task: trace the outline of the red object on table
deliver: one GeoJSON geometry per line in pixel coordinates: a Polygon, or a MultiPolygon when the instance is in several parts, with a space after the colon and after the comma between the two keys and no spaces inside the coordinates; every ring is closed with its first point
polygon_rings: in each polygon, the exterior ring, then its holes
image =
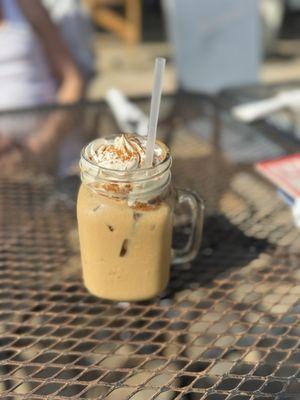
{"type": "Polygon", "coordinates": [[[260,162],[256,164],[256,169],[264,176],[290,196],[294,198],[300,198],[300,153],[295,154],[286,156],[271,160],[265,161],[260,162]]]}

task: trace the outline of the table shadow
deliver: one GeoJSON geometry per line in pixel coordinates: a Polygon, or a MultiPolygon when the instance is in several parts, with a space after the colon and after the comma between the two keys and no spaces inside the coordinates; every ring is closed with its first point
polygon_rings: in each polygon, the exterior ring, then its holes
{"type": "MultiPolygon", "coordinates": [[[[228,280],[228,275],[236,270],[238,271],[259,257],[260,253],[269,253],[273,252],[276,246],[265,239],[259,239],[255,237],[248,236],[237,226],[233,224],[223,215],[212,215],[205,218],[203,242],[198,255],[193,262],[175,266],[172,266],[170,284],[164,296],[171,298],[181,291],[188,289],[193,289],[207,285],[216,280],[221,279],[224,274],[228,280]]],[[[181,241],[181,237],[177,234],[174,241],[181,241]]]]}

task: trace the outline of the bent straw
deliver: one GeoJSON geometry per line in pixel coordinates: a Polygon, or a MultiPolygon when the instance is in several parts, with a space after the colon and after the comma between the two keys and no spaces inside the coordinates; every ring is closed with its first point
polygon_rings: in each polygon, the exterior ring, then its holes
{"type": "Polygon", "coordinates": [[[145,167],[148,168],[152,166],[153,162],[154,150],[156,138],[159,112],[161,99],[162,87],[163,76],[166,62],[165,58],[158,57],[155,61],[154,78],[152,93],[150,111],[149,121],[148,128],[148,133],[146,146],[145,167]]]}

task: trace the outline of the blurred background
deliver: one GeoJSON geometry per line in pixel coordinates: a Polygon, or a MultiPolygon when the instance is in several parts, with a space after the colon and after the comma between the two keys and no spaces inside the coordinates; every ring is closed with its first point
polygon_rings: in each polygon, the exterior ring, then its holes
{"type": "MultiPolygon", "coordinates": [[[[39,172],[47,163],[62,165],[59,169],[67,171],[70,165],[77,165],[78,156],[83,145],[94,136],[110,134],[119,130],[145,134],[147,130],[147,117],[149,110],[149,101],[142,103],[141,98],[149,100],[152,88],[154,59],[158,56],[167,58],[161,114],[160,132],[169,145],[168,136],[182,109],[180,102],[185,103],[187,111],[192,109],[177,93],[196,94],[207,98],[201,112],[193,99],[194,117],[181,115],[183,120],[193,120],[193,130],[207,137],[208,126],[213,125],[213,111],[203,111],[209,102],[220,101],[224,92],[238,88],[242,91],[227,98],[227,109],[240,103],[270,96],[275,93],[264,91],[265,85],[282,82],[291,89],[294,81],[300,80],[300,0],[185,0],[26,0],[0,0],[0,168],[2,172],[10,165],[19,166],[27,162],[35,163],[39,172]],[[168,95],[175,100],[164,129],[162,125],[168,114],[166,106],[168,95]],[[122,95],[128,96],[139,108],[127,103],[122,95]],[[65,105],[80,104],[80,108],[66,110],[65,105]],[[93,101],[95,114],[91,115],[92,105],[85,100],[93,101]],[[109,125],[104,122],[110,113],[112,117],[109,125]],[[120,91],[106,95],[113,87],[120,91]],[[251,87],[259,89],[253,96],[251,87]],[[250,88],[245,95],[242,88],[250,88]],[[113,112],[107,110],[107,101],[113,112]]],[[[295,106],[288,116],[282,114],[275,122],[288,130],[298,131],[298,93],[295,106]]],[[[278,151],[260,155],[262,159],[282,154],[278,151]]],[[[238,126],[236,138],[240,137],[241,126],[238,126]]]]}
{"type": "Polygon", "coordinates": [[[298,79],[300,71],[300,49],[299,45],[300,35],[300,0],[274,0],[244,1],[242,5],[240,1],[190,0],[184,2],[169,0],[86,0],[93,23],[94,29],[93,45],[96,75],[91,84],[89,95],[94,98],[101,97],[112,84],[130,95],[150,94],[152,81],[153,61],[156,55],[165,56],[168,61],[165,79],[165,92],[175,92],[178,81],[189,89],[192,87],[202,89],[220,89],[227,85],[247,84],[256,80],[270,83],[298,79]],[[227,67],[232,69],[230,76],[221,76],[229,73],[221,62],[221,56],[224,62],[230,62],[227,67]]]}

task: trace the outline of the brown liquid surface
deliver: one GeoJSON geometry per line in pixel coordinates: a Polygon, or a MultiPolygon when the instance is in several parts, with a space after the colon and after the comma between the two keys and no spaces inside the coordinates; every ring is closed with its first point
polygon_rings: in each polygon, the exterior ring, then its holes
{"type": "Polygon", "coordinates": [[[77,211],[84,283],[87,289],[94,295],[112,300],[129,301],[148,299],[158,295],[167,285],[169,278],[171,251],[172,227],[172,206],[166,201],[161,203],[157,208],[149,210],[136,209],[129,207],[126,201],[112,199],[93,192],[82,184],[79,193],[77,211]]]}

